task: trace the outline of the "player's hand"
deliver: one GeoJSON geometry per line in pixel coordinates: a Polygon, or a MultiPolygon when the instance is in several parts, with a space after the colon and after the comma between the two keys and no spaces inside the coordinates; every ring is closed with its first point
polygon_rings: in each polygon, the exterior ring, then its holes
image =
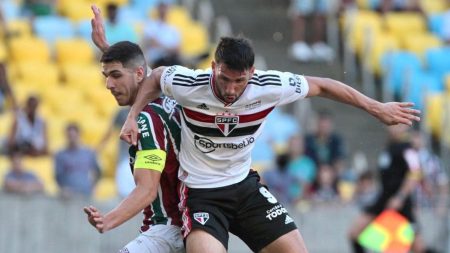
{"type": "Polygon", "coordinates": [[[136,146],[137,144],[137,139],[139,131],[138,128],[136,121],[136,120],[129,116],[126,120],[121,130],[120,137],[121,139],[130,144],[136,146]]]}
{"type": "Polygon", "coordinates": [[[104,24],[101,14],[101,10],[95,5],[91,5],[91,9],[94,15],[94,19],[91,19],[91,25],[92,29],[91,36],[92,40],[97,47],[103,52],[105,52],[109,47],[109,45],[106,39],[104,24]]]}
{"type": "Polygon", "coordinates": [[[403,199],[395,196],[391,198],[390,198],[387,204],[387,209],[391,209],[398,210],[403,206],[403,199]]]}
{"type": "Polygon", "coordinates": [[[84,207],[84,211],[88,216],[88,220],[91,225],[96,228],[99,233],[101,233],[105,232],[104,217],[95,207],[91,206],[87,207],[84,207]]]}
{"type": "Polygon", "coordinates": [[[410,102],[389,102],[387,103],[382,103],[380,107],[375,114],[376,117],[386,125],[393,125],[402,124],[412,126],[414,121],[420,121],[420,116],[419,118],[420,111],[412,108],[414,104],[410,102]]]}

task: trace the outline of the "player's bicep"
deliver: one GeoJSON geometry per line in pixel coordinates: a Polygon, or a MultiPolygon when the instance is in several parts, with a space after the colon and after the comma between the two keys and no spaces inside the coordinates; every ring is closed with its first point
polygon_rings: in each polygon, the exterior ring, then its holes
{"type": "Polygon", "coordinates": [[[149,170],[156,171],[160,173],[162,172],[165,166],[166,158],[166,152],[162,150],[158,149],[153,149],[151,150],[141,150],[137,151],[134,166],[134,171],[143,170],[149,170]]]}

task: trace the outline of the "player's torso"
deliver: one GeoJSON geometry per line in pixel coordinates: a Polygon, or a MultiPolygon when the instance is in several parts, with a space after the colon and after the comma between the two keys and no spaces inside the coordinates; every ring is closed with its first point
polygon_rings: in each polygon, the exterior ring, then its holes
{"type": "MultiPolygon", "coordinates": [[[[164,147],[160,148],[166,150],[166,160],[164,168],[161,174],[160,182],[158,190],[158,195],[151,205],[144,209],[144,220],[141,229],[143,231],[147,230],[149,225],[162,224],[181,225],[180,214],[178,208],[179,201],[177,188],[179,187],[178,172],[179,164],[178,159],[178,155],[180,148],[180,117],[179,110],[174,100],[165,97],[157,99],[145,107],[143,111],[148,112],[153,111],[159,118],[163,126],[166,130],[164,134],[164,147]]],[[[130,164],[133,169],[134,160],[136,156],[136,147],[131,146],[129,151],[130,153],[130,164]]],[[[158,124],[153,121],[153,132],[162,131],[162,129],[157,129],[158,124]]],[[[140,139],[143,140],[142,136],[145,132],[140,132],[140,139]]]]}
{"type": "Polygon", "coordinates": [[[186,99],[177,98],[183,105],[181,115],[183,124],[182,129],[182,146],[180,156],[181,167],[180,178],[193,188],[219,187],[239,182],[247,175],[251,165],[251,151],[264,126],[265,119],[278,103],[280,99],[281,82],[278,76],[261,72],[254,75],[243,93],[235,103],[226,105],[214,94],[211,73],[206,71],[198,75],[196,79],[186,90],[186,99]]]}

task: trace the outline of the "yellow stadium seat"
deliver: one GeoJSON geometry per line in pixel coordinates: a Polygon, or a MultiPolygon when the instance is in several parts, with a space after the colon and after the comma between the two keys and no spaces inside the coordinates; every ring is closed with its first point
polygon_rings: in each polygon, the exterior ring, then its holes
{"type": "MultiPolygon", "coordinates": [[[[83,1],[64,1],[58,7],[61,13],[73,21],[77,22],[83,20],[90,19],[92,18],[91,5],[90,3],[83,1]]],[[[102,6],[100,6],[103,10],[102,6]]]]}
{"type": "Polygon", "coordinates": [[[43,157],[37,157],[39,158],[24,157],[23,160],[24,168],[33,173],[41,180],[44,185],[45,192],[50,195],[55,196],[58,192],[58,187],[54,177],[54,171],[53,158],[51,156],[47,156],[43,157]]]}
{"type": "MultiPolygon", "coordinates": [[[[192,19],[189,13],[185,7],[177,5],[171,5],[168,10],[167,17],[166,19],[168,23],[176,27],[185,26],[192,22],[192,19]]],[[[154,20],[157,19],[157,9],[156,7],[151,9],[150,14],[150,18],[154,20]]]]}
{"type": "Polygon", "coordinates": [[[411,34],[416,34],[425,33],[427,29],[426,21],[422,15],[418,13],[402,12],[393,12],[391,13],[387,13],[384,17],[384,24],[387,31],[395,35],[400,39],[411,34]]]}
{"type": "Polygon", "coordinates": [[[179,27],[181,30],[182,39],[181,48],[181,54],[188,56],[196,56],[204,53],[209,50],[209,37],[207,29],[201,24],[197,22],[194,22],[187,26],[179,27]]]}
{"type": "Polygon", "coordinates": [[[430,94],[426,96],[425,109],[425,122],[427,127],[431,133],[438,137],[441,137],[443,124],[444,105],[444,101],[445,97],[444,94],[440,94],[436,93],[437,94],[430,94]]]}
{"type": "Polygon", "coordinates": [[[424,11],[424,12],[428,14],[439,13],[446,11],[448,7],[447,4],[448,1],[446,0],[422,0],[421,2],[420,0],[421,7],[424,11]]]}
{"type": "Polygon", "coordinates": [[[447,74],[445,78],[445,85],[447,94],[449,94],[450,96],[450,74],[447,74]]]}
{"type": "Polygon", "coordinates": [[[19,105],[23,105],[27,98],[31,95],[36,95],[41,96],[43,89],[39,89],[33,84],[35,83],[28,83],[17,81],[12,84],[12,86],[11,86],[17,101],[19,105]]]}
{"type": "Polygon", "coordinates": [[[11,20],[7,22],[7,26],[8,32],[15,36],[22,37],[27,37],[32,36],[32,29],[30,21],[27,19],[14,19],[16,20],[11,20]]]}
{"type": "Polygon", "coordinates": [[[348,31],[346,40],[347,40],[351,48],[361,57],[363,50],[366,40],[369,36],[374,37],[378,36],[382,29],[382,21],[379,14],[375,12],[369,11],[359,11],[355,13],[351,13],[344,17],[343,22],[344,30],[348,31]]]}
{"type": "Polygon", "coordinates": [[[421,33],[417,34],[409,34],[403,38],[403,48],[414,53],[420,57],[422,58],[426,50],[432,48],[439,47],[442,45],[442,41],[436,36],[430,33],[421,33]]]}
{"type": "Polygon", "coordinates": [[[46,117],[49,143],[49,148],[50,152],[54,154],[56,152],[65,146],[66,142],[65,133],[65,129],[66,125],[68,122],[60,118],[56,115],[53,115],[53,117],[46,117]]]}
{"type": "Polygon", "coordinates": [[[27,62],[44,63],[48,63],[50,60],[50,50],[48,46],[44,40],[36,37],[27,37],[25,38],[21,37],[19,38],[14,38],[10,40],[10,50],[9,55],[11,59],[14,63],[27,62]]]}
{"type": "Polygon", "coordinates": [[[371,8],[370,3],[370,1],[368,0],[358,0],[356,1],[358,8],[363,9],[369,9],[371,8]]]}
{"type": "Polygon", "coordinates": [[[114,136],[108,142],[102,151],[99,155],[99,160],[101,164],[102,170],[102,175],[106,177],[113,177],[115,176],[118,154],[118,149],[119,143],[121,140],[119,138],[119,131],[115,131],[112,136],[114,136]]]}
{"type": "Polygon", "coordinates": [[[61,66],[61,70],[62,76],[64,83],[68,86],[83,90],[87,89],[91,90],[94,86],[101,87],[105,84],[105,79],[101,73],[101,68],[97,65],[84,65],[69,64],[61,66]]]}
{"type": "Polygon", "coordinates": [[[110,91],[105,88],[101,89],[93,89],[89,92],[85,94],[88,102],[90,102],[88,103],[97,109],[98,115],[104,119],[110,119],[114,114],[117,111],[118,105],[115,99],[111,93],[110,92],[110,91]]]}
{"type": "Polygon", "coordinates": [[[5,62],[7,59],[7,50],[5,45],[2,40],[1,42],[0,40],[0,62],[5,62]]]}
{"type": "Polygon", "coordinates": [[[216,49],[215,47],[211,47],[210,51],[209,51],[210,53],[208,58],[202,61],[198,64],[197,68],[204,69],[209,68],[211,67],[211,63],[214,59],[215,49],[216,49]]]}
{"type": "Polygon", "coordinates": [[[65,64],[94,64],[94,53],[89,43],[85,40],[81,38],[77,38],[75,39],[71,39],[57,40],[55,44],[56,54],[56,59],[58,63],[62,65],[65,64]]]}
{"type": "Polygon", "coordinates": [[[17,64],[17,76],[16,80],[31,84],[35,87],[39,89],[44,89],[53,87],[59,84],[59,71],[57,67],[53,64],[41,64],[26,62],[17,64]]]}
{"type": "Polygon", "coordinates": [[[9,135],[14,118],[14,115],[12,111],[7,111],[0,113],[0,136],[9,136],[9,135]]]}
{"type": "Polygon", "coordinates": [[[98,182],[95,189],[94,194],[94,199],[98,201],[105,201],[110,200],[116,197],[117,197],[117,190],[115,180],[112,178],[106,178],[102,177],[98,182]]]}

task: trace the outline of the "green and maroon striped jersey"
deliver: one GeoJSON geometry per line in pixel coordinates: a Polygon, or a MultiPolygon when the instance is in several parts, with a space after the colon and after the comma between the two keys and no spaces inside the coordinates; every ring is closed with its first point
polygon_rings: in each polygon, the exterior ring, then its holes
{"type": "Polygon", "coordinates": [[[181,216],[178,207],[179,199],[177,189],[179,184],[178,175],[179,162],[178,161],[178,154],[180,146],[180,119],[179,110],[175,101],[167,97],[161,97],[150,103],[141,111],[137,120],[139,130],[138,145],[130,147],[129,151],[130,155],[130,165],[133,170],[137,150],[144,150],[159,149],[166,152],[166,159],[165,166],[162,172],[158,189],[158,193],[156,199],[147,207],[143,210],[144,218],[141,228],[142,232],[148,230],[151,225],[159,224],[174,225],[181,226],[181,216]]]}

